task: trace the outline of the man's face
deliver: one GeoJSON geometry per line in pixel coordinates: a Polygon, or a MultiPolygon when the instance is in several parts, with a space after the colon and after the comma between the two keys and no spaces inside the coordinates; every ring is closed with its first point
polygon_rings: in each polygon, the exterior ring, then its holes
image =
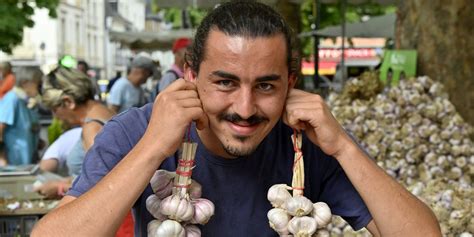
{"type": "Polygon", "coordinates": [[[286,44],[282,34],[270,37],[247,38],[239,36],[228,36],[219,31],[212,30],[209,35],[204,56],[196,82],[200,98],[205,112],[209,118],[209,132],[200,132],[201,138],[206,146],[218,155],[229,157],[244,156],[252,153],[271,130],[280,118],[283,110],[289,87],[288,68],[286,60],[286,44]]]}
{"type": "Polygon", "coordinates": [[[139,83],[142,84],[146,82],[147,80],[151,75],[150,71],[146,70],[148,69],[140,68],[135,68],[137,75],[137,76],[139,79],[139,83]]]}

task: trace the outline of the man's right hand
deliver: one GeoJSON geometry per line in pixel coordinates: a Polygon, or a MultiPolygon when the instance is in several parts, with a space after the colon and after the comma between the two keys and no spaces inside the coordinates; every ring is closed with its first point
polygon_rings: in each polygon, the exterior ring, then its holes
{"type": "Polygon", "coordinates": [[[183,137],[187,128],[193,120],[197,122],[197,127],[200,129],[207,125],[208,121],[207,117],[203,110],[195,84],[183,79],[178,79],[159,94],[155,100],[151,117],[149,124],[144,136],[155,144],[156,144],[157,152],[165,157],[171,156],[179,147],[183,141],[183,137]]]}

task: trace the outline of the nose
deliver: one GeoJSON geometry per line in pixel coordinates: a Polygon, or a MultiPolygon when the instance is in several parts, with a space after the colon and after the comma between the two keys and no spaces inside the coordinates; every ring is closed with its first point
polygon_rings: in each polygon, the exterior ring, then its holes
{"type": "Polygon", "coordinates": [[[234,112],[238,114],[242,119],[247,119],[256,114],[257,110],[255,99],[252,91],[251,88],[246,88],[242,87],[238,92],[238,93],[233,103],[233,108],[234,112]]]}

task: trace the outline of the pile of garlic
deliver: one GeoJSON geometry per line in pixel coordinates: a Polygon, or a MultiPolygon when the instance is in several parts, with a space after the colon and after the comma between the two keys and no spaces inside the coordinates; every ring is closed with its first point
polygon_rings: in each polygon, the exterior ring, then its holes
{"type": "MultiPolygon", "coordinates": [[[[326,100],[337,120],[351,133],[357,138],[360,143],[382,168],[432,208],[439,221],[443,235],[448,236],[459,236],[463,234],[474,233],[474,212],[472,206],[474,202],[474,192],[472,186],[472,182],[474,174],[474,157],[473,128],[462,119],[453,106],[444,90],[443,85],[426,77],[420,77],[401,81],[399,85],[377,93],[359,92],[355,90],[370,89],[361,84],[361,80],[349,81],[347,86],[352,88],[351,93],[331,94],[326,100]],[[376,94],[370,98],[357,98],[352,95],[361,95],[376,94]],[[351,87],[351,83],[356,83],[357,87],[351,87]]],[[[333,236],[366,236],[364,232],[352,233],[348,224],[342,225],[335,225],[340,221],[333,220],[329,228],[333,236]]],[[[368,74],[373,80],[364,80],[364,83],[379,83],[378,77],[374,74],[368,74]]]]}
{"type": "Polygon", "coordinates": [[[202,225],[206,224],[214,213],[215,208],[213,203],[209,200],[201,197],[202,193],[202,188],[200,184],[190,178],[195,152],[195,147],[190,148],[194,151],[186,153],[186,144],[182,144],[185,148],[183,152],[185,157],[180,159],[176,173],[164,170],[157,170],[150,181],[151,186],[154,193],[147,198],[146,203],[146,208],[152,214],[155,219],[149,223],[147,232],[149,237],[198,237],[202,235],[200,229],[197,225],[202,225]]]}
{"type": "Polygon", "coordinates": [[[292,137],[295,151],[292,184],[292,188],[285,184],[276,184],[271,187],[267,194],[267,198],[273,207],[267,214],[269,221],[270,227],[274,230],[281,236],[291,236],[302,237],[319,236],[317,237],[329,236],[329,232],[324,228],[330,223],[332,215],[329,206],[323,202],[312,203],[309,199],[303,196],[304,184],[304,166],[303,157],[301,149],[302,143],[302,134],[296,132],[292,137]],[[292,190],[292,196],[289,190],[292,190]]]}

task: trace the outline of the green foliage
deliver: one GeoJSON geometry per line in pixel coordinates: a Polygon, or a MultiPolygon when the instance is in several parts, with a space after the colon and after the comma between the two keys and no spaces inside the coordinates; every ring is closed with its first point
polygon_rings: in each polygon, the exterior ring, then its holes
{"type": "MultiPolygon", "coordinates": [[[[367,0],[367,3],[355,5],[346,4],[346,12],[345,17],[347,23],[360,21],[363,16],[372,16],[383,15],[395,11],[397,7],[391,6],[382,6],[367,0]]],[[[341,4],[321,4],[320,15],[321,13],[320,22],[320,29],[330,26],[342,24],[342,13],[340,9],[341,4]]],[[[315,22],[316,12],[314,5],[314,0],[306,0],[300,5],[302,32],[307,32],[312,30],[311,25],[315,22]]],[[[306,37],[301,39],[302,50],[303,56],[308,56],[312,54],[314,46],[313,39],[312,37],[306,37]]]]}
{"type": "Polygon", "coordinates": [[[36,8],[45,8],[49,10],[49,16],[55,18],[56,16],[56,8],[59,3],[59,0],[3,0],[0,4],[0,50],[10,54],[13,48],[13,47],[21,43],[23,36],[23,31],[24,27],[34,27],[34,22],[31,18],[36,8]]]}
{"type": "MultiPolygon", "coordinates": [[[[177,8],[168,8],[163,10],[165,10],[165,21],[167,22],[171,22],[173,27],[173,29],[177,29],[182,28],[183,22],[183,18],[182,16],[183,12],[181,9],[177,8]]],[[[185,10],[188,12],[191,25],[192,28],[196,28],[201,22],[206,15],[207,11],[202,9],[191,7],[189,7],[185,10]]]]}

